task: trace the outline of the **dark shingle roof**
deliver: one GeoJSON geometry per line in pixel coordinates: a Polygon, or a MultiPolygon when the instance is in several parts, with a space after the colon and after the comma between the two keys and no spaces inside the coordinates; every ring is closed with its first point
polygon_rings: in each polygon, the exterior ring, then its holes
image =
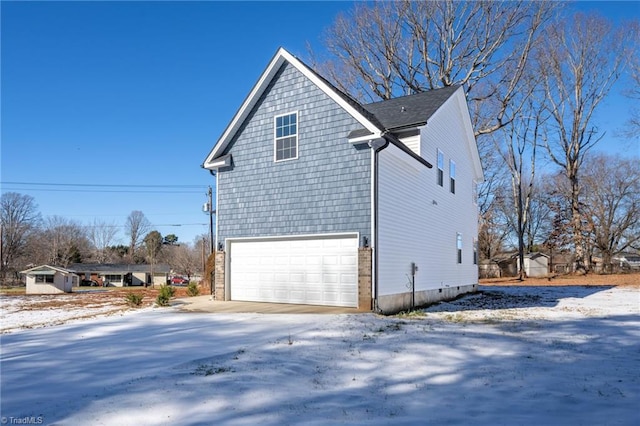
{"type": "Polygon", "coordinates": [[[381,122],[385,129],[393,131],[399,129],[418,126],[426,124],[428,119],[444,104],[459,87],[456,85],[391,99],[368,104],[363,106],[381,122]]]}
{"type": "MultiPolygon", "coordinates": [[[[77,263],[69,266],[68,269],[77,272],[87,272],[106,273],[110,272],[114,273],[139,272],[150,272],[151,268],[151,265],[145,264],[87,264],[77,263]]],[[[166,273],[170,272],[170,266],[165,264],[154,264],[153,267],[154,273],[166,273]]]]}

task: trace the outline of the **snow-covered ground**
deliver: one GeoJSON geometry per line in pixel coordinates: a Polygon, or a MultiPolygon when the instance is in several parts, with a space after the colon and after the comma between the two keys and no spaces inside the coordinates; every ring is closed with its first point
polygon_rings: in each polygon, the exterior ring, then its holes
{"type": "MultiPolygon", "coordinates": [[[[640,292],[638,287],[483,287],[481,293],[426,309],[425,314],[387,317],[370,314],[348,315],[284,315],[184,313],[175,308],[138,310],[48,327],[12,331],[1,336],[1,415],[3,424],[34,423],[64,425],[249,425],[422,424],[445,425],[640,425],[640,292]]],[[[25,328],[25,318],[14,313],[2,316],[3,329],[25,328]],[[14,316],[22,323],[11,326],[14,316]]]]}

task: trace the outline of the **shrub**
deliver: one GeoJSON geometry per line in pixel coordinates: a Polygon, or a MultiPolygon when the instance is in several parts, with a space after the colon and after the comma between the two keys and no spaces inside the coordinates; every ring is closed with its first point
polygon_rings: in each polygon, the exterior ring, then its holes
{"type": "Polygon", "coordinates": [[[174,296],[175,292],[175,288],[172,287],[167,285],[162,285],[160,288],[159,293],[156,299],[156,303],[160,306],[168,306],[169,304],[170,299],[174,296]]]}
{"type": "Polygon", "coordinates": [[[141,305],[143,300],[143,295],[136,293],[130,292],[126,294],[125,299],[128,305],[132,307],[137,307],[141,305]]]}
{"type": "Polygon", "coordinates": [[[199,294],[199,290],[198,285],[194,282],[192,282],[188,284],[187,289],[187,295],[191,297],[200,295],[199,294]]]}

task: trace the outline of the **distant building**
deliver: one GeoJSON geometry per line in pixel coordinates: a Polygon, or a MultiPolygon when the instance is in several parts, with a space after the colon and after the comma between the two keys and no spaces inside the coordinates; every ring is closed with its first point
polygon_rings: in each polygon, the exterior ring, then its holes
{"type": "Polygon", "coordinates": [[[63,268],[46,265],[34,267],[20,272],[26,276],[26,294],[51,294],[70,293],[73,286],[79,285],[79,277],[73,271],[63,268]]]}
{"type": "Polygon", "coordinates": [[[80,276],[82,281],[88,282],[91,281],[100,286],[113,286],[120,287],[150,285],[159,285],[166,284],[169,277],[170,267],[165,264],[89,264],[77,263],[69,266],[69,268],[80,276]]]}

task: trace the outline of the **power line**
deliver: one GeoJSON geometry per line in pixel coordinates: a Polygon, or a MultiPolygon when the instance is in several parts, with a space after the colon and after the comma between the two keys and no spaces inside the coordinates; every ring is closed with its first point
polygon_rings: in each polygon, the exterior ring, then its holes
{"type": "Polygon", "coordinates": [[[65,183],[53,183],[31,182],[0,181],[0,184],[26,185],[49,186],[66,186],[89,187],[108,187],[131,188],[202,188],[206,189],[208,185],[170,185],[166,184],[160,185],[147,185],[125,184],[103,184],[65,183]]]}
{"type": "Polygon", "coordinates": [[[3,186],[3,192],[10,191],[24,191],[69,192],[112,193],[136,193],[159,194],[196,194],[207,189],[207,185],[202,185],[186,184],[182,185],[166,184],[159,185],[125,184],[110,184],[62,183],[29,182],[4,181],[0,182],[3,186]],[[196,188],[200,191],[188,191],[187,188],[196,188]],[[5,185],[19,185],[15,187],[6,188],[5,185]],[[130,190],[125,188],[140,188],[142,190],[130,190]],[[124,188],[126,189],[106,189],[108,188],[124,188]],[[144,190],[145,188],[152,190],[144,190]]]}
{"type": "Polygon", "coordinates": [[[20,190],[37,192],[37,191],[54,192],[77,192],[88,193],[86,192],[95,193],[136,193],[159,194],[169,194],[173,193],[178,194],[199,194],[203,191],[151,191],[119,190],[83,189],[61,189],[35,188],[3,188],[3,192],[6,192],[7,190],[20,191],[20,190]]]}

